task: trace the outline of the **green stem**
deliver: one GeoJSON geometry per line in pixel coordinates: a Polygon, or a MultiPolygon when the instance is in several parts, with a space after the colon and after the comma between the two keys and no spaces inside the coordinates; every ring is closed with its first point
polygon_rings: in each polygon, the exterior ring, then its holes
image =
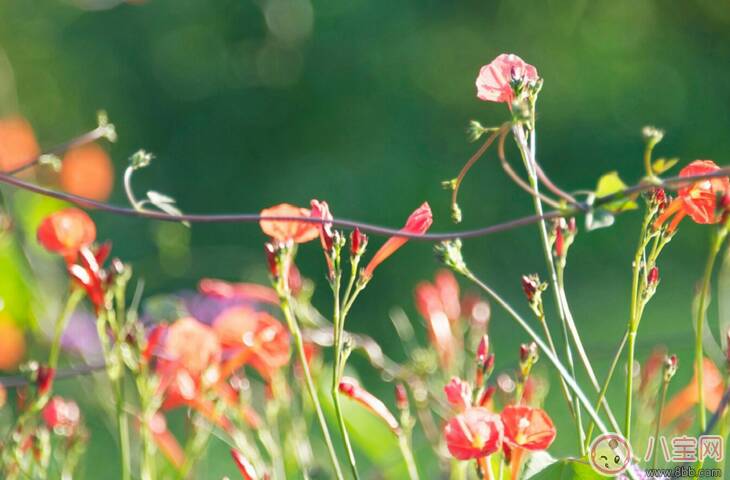
{"type": "Polygon", "coordinates": [[[51,344],[48,362],[48,366],[53,369],[57,368],[60,352],[60,347],[62,335],[68,319],[75,309],[79,302],[84,297],[84,290],[76,288],[72,292],[68,298],[64,307],[55,324],[53,340],[51,344]]]}
{"type": "Polygon", "coordinates": [[[318,421],[324,437],[325,443],[337,480],[343,480],[343,476],[335,451],[318,396],[316,387],[312,378],[305,353],[302,335],[299,325],[292,311],[289,296],[280,294],[280,306],[288,325],[290,332],[294,339],[295,345],[305,379],[306,386],[314,407],[318,421]]]}
{"type": "MultiPolygon", "coordinates": [[[[340,305],[340,294],[341,274],[339,269],[333,281],[332,286],[334,301],[334,311],[333,315],[334,331],[335,363],[332,374],[332,381],[331,394],[333,401],[337,420],[347,454],[350,468],[355,479],[359,479],[359,475],[356,464],[356,458],[351,443],[342,411],[339,390],[339,384],[344,367],[343,348],[344,319],[340,305]]],[[[351,276],[350,284],[352,284],[354,275],[351,276]]],[[[352,289],[349,285],[347,290],[352,289]]]]}
{"type": "MultiPolygon", "coordinates": [[[[655,441],[658,441],[659,437],[664,406],[665,405],[668,387],[669,382],[663,379],[662,385],[662,389],[659,403],[654,436],[655,441]]],[[[655,446],[652,458],[652,469],[655,469],[657,465],[658,450],[655,446]]]]}
{"type": "MultiPolygon", "coordinates": [[[[131,469],[130,446],[128,419],[124,408],[125,394],[123,368],[119,378],[114,381],[115,400],[117,424],[120,444],[122,466],[121,473],[122,480],[131,480],[131,469]]],[[[123,361],[120,357],[117,361],[121,362],[123,361]]]]}
{"type": "Polygon", "coordinates": [[[696,321],[695,356],[698,394],[698,416],[700,424],[700,428],[703,432],[706,428],[706,412],[703,379],[703,361],[704,357],[703,348],[703,330],[705,317],[706,301],[709,294],[712,274],[717,256],[728,233],[728,228],[727,224],[723,224],[717,232],[714,239],[708,256],[703,278],[697,306],[696,321]]]}
{"type": "MultiPolygon", "coordinates": [[[[557,356],[557,350],[554,343],[551,333],[547,324],[544,313],[541,312],[541,315],[539,317],[539,322],[543,328],[547,342],[553,354],[557,356]]],[[[569,390],[565,382],[561,377],[561,384],[562,390],[570,411],[571,415],[575,418],[575,413],[572,395],[571,395],[569,390]]]]}
{"type": "MultiPolygon", "coordinates": [[[[568,340],[568,330],[565,312],[559,292],[558,276],[552,253],[545,220],[541,219],[538,224],[543,252],[548,269],[549,276],[565,340],[566,357],[571,376],[575,378],[575,368],[571,346],[568,340]]],[[[514,135],[523,159],[533,193],[533,201],[536,214],[542,217],[544,213],[542,203],[539,194],[539,182],[534,165],[535,143],[535,131],[531,131],[532,148],[528,147],[525,135],[525,130],[520,126],[514,126],[514,135]]],[[[578,435],[579,447],[583,455],[584,440],[585,436],[582,421],[582,416],[579,403],[575,398],[573,407],[578,435]]]]}
{"type": "MultiPolygon", "coordinates": [[[[599,412],[602,402],[604,407],[607,403],[605,399],[608,389],[626,344],[629,336],[628,331],[626,331],[615,354],[611,364],[605,381],[600,391],[599,396],[594,408],[599,412]]],[[[586,448],[588,448],[588,442],[590,442],[595,425],[595,423],[591,422],[588,428],[586,439],[586,448]]]]}
{"type": "Polygon", "coordinates": [[[633,385],[635,350],[636,330],[630,330],[628,337],[628,353],[627,376],[626,401],[625,404],[625,415],[624,434],[626,439],[630,442],[631,431],[632,413],[633,385]]]}
{"type": "Polygon", "coordinates": [[[403,457],[407,467],[409,478],[411,480],[419,480],[419,476],[415,461],[408,437],[402,433],[398,435],[399,446],[403,457]]]}

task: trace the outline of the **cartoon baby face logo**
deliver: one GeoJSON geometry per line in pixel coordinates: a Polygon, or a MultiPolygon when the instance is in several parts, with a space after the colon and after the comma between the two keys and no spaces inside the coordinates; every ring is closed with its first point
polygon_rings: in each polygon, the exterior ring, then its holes
{"type": "Polygon", "coordinates": [[[616,476],[626,471],[629,465],[632,455],[630,447],[627,441],[620,435],[611,433],[598,436],[592,443],[590,449],[590,455],[589,459],[592,466],[597,472],[605,476],[616,476]]]}

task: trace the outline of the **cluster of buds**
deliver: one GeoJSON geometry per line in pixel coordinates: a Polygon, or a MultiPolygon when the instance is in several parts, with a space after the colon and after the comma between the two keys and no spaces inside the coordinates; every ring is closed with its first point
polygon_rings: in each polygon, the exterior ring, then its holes
{"type": "Polygon", "coordinates": [[[663,139],[665,132],[657,127],[651,126],[645,126],[642,130],[642,135],[646,144],[647,144],[647,148],[652,148],[656,145],[663,139]]]}
{"type": "Polygon", "coordinates": [[[442,241],[434,248],[438,259],[445,265],[454,271],[461,274],[466,274],[468,270],[462,254],[462,243],[460,239],[442,241]]]}
{"type": "Polygon", "coordinates": [[[575,219],[572,217],[566,220],[567,219],[561,217],[553,221],[552,229],[550,233],[550,241],[552,245],[554,255],[560,266],[564,267],[568,250],[572,244],[577,233],[577,227],[575,219]]]}
{"type": "Polygon", "coordinates": [[[648,196],[649,206],[650,209],[656,209],[657,214],[661,214],[666,208],[671,201],[671,197],[667,195],[665,190],[660,187],[654,189],[650,191],[648,196]]]}
{"type": "Polygon", "coordinates": [[[522,383],[526,382],[534,365],[536,364],[539,358],[537,343],[532,342],[528,344],[522,344],[520,347],[520,360],[519,364],[522,383]]]}
{"type": "Polygon", "coordinates": [[[477,388],[481,388],[491,375],[494,369],[495,355],[489,351],[489,338],[486,334],[481,338],[477,347],[476,358],[476,384],[477,388]]]}
{"type": "Polygon", "coordinates": [[[537,273],[533,274],[521,276],[521,286],[531,309],[539,319],[543,319],[543,307],[542,294],[548,287],[547,283],[541,281],[537,273]]]}
{"type": "Polygon", "coordinates": [[[656,291],[658,284],[660,280],[660,272],[657,266],[653,265],[647,270],[645,279],[644,280],[644,287],[642,293],[642,299],[644,303],[648,302],[652,298],[656,291]]]}

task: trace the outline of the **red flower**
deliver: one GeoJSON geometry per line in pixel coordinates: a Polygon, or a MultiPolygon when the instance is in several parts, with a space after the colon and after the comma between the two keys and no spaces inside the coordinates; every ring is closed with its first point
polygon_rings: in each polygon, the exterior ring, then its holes
{"type": "Polygon", "coordinates": [[[444,388],[448,403],[458,412],[461,412],[472,406],[472,388],[468,383],[457,377],[452,377],[449,383],[444,388]]]}
{"type": "Polygon", "coordinates": [[[502,422],[504,426],[504,431],[505,441],[510,447],[517,448],[522,448],[534,451],[547,449],[556,437],[556,430],[552,421],[544,410],[522,405],[510,405],[505,407],[501,414],[502,422]]]}
{"type": "Polygon", "coordinates": [[[472,407],[457,415],[448,422],[444,430],[445,440],[449,451],[453,457],[459,460],[468,460],[487,456],[496,452],[501,448],[503,440],[503,425],[499,416],[482,407],[472,407]]]}
{"type": "MultiPolygon", "coordinates": [[[[271,238],[280,242],[285,242],[292,241],[295,243],[305,243],[315,239],[319,236],[319,225],[315,223],[289,220],[260,220],[260,226],[263,232],[271,238]]],[[[266,217],[310,217],[312,213],[308,209],[297,207],[290,204],[283,203],[276,206],[261,210],[260,215],[266,217]]]]}
{"type": "Polygon", "coordinates": [[[382,401],[375,397],[360,386],[355,379],[348,377],[343,377],[339,385],[339,391],[343,394],[359,403],[375,415],[384,421],[394,433],[400,434],[400,426],[398,422],[382,401]]]}
{"type": "MultiPolygon", "coordinates": [[[[673,215],[675,215],[668,228],[668,232],[674,231],[681,220],[688,215],[698,224],[712,224],[717,223],[721,220],[722,216],[718,214],[718,197],[730,192],[730,180],[726,177],[717,177],[698,181],[688,186],[684,186],[678,190],[678,197],[667,206],[654,223],[655,228],[658,228],[673,215]]],[[[695,160],[680,171],[679,177],[688,177],[709,174],[721,169],[711,160],[695,160]]]]}
{"type": "Polygon", "coordinates": [[[79,250],[92,244],[96,237],[96,228],[94,223],[85,211],[75,208],[67,208],[56,212],[44,218],[37,230],[37,240],[47,251],[62,255],[70,262],[74,261],[79,250]]]}
{"type": "Polygon", "coordinates": [[[59,396],[54,396],[46,405],[43,409],[42,416],[47,426],[60,435],[69,436],[75,432],[80,420],[80,411],[78,406],[73,400],[66,400],[59,396]]]}
{"type": "Polygon", "coordinates": [[[185,457],[184,452],[179,443],[167,428],[165,417],[161,413],[156,413],[147,426],[151,432],[153,440],[159,449],[172,465],[179,469],[185,464],[185,457]]]}
{"type": "Polygon", "coordinates": [[[267,313],[255,311],[247,307],[240,306],[226,309],[216,317],[213,323],[213,328],[223,348],[234,356],[225,361],[221,374],[224,378],[244,364],[248,362],[261,373],[264,378],[270,378],[274,370],[280,368],[289,362],[290,354],[289,334],[285,327],[276,319],[267,313]]]}
{"type": "Polygon", "coordinates": [[[110,274],[102,266],[111,252],[111,243],[106,243],[97,248],[83,247],[78,251],[77,257],[78,263],[69,264],[67,268],[70,277],[86,291],[88,299],[94,306],[97,312],[104,306],[105,300],[105,294],[111,278],[110,274]]]}
{"type": "Polygon", "coordinates": [[[32,160],[40,154],[40,149],[37,142],[31,125],[22,117],[7,117],[0,120],[0,171],[5,172],[12,171],[23,166],[32,160]]]}
{"type": "Polygon", "coordinates": [[[501,54],[490,63],[482,67],[476,80],[477,92],[477,97],[483,101],[504,102],[511,104],[515,97],[515,85],[520,86],[526,83],[536,82],[539,77],[535,67],[526,63],[519,57],[513,54],[501,54]]]}
{"type": "MultiPolygon", "coordinates": [[[[433,219],[431,210],[429,205],[426,201],[410,215],[404,227],[401,232],[420,235],[425,233],[431,226],[433,219]]],[[[397,236],[393,236],[386,241],[376,253],[363,271],[363,275],[365,279],[371,278],[374,270],[380,264],[406,243],[408,239],[404,237],[397,236]]]]}
{"type": "Polygon", "coordinates": [[[416,307],[426,322],[430,341],[437,353],[442,367],[448,370],[454,357],[455,345],[455,341],[449,320],[439,294],[438,288],[427,282],[422,282],[417,285],[414,292],[416,307]]]}

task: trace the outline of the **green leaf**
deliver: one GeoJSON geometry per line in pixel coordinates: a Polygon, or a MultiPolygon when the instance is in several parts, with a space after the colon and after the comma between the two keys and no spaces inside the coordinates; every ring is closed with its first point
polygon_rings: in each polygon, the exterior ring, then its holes
{"type": "MultiPolygon", "coordinates": [[[[621,179],[616,171],[614,171],[604,175],[599,179],[595,193],[597,199],[609,196],[625,190],[627,186],[621,179]]],[[[611,212],[617,213],[638,208],[638,206],[631,196],[629,197],[621,198],[601,206],[605,209],[611,212]]]]}
{"type": "Polygon", "coordinates": [[[665,172],[669,170],[673,167],[679,162],[679,158],[660,158],[656,160],[652,163],[652,170],[656,175],[660,175],[665,172]]]}
{"type": "Polygon", "coordinates": [[[572,459],[562,459],[553,463],[529,476],[524,476],[522,480],[603,480],[605,477],[601,475],[592,468],[589,463],[580,460],[572,459]]]}
{"type": "MultiPolygon", "coordinates": [[[[172,216],[178,216],[182,215],[182,211],[177,207],[173,198],[155,191],[148,191],[147,195],[149,202],[165,213],[172,216]]],[[[183,225],[190,226],[188,221],[182,221],[183,225]]]]}

